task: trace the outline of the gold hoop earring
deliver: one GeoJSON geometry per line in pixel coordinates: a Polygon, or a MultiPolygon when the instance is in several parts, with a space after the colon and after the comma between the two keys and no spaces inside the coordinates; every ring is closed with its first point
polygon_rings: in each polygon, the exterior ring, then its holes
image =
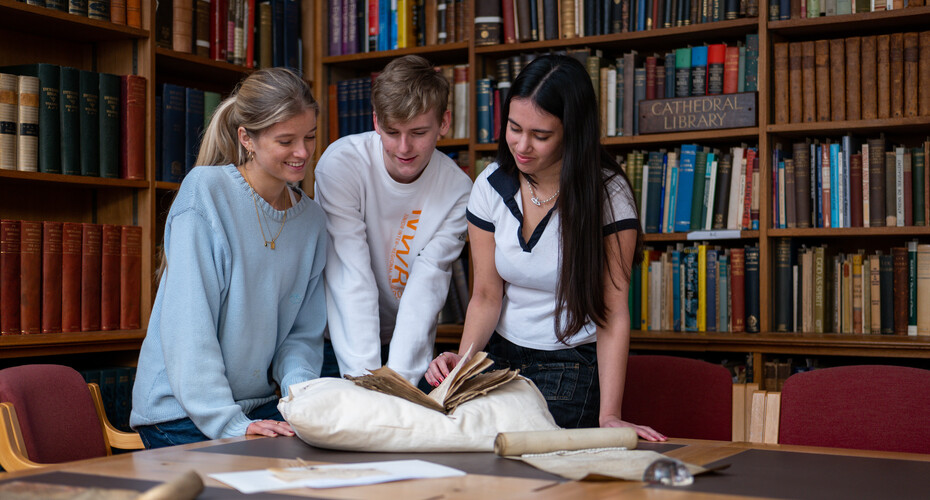
{"type": "Polygon", "coordinates": [[[247,150],[247,157],[248,161],[250,161],[254,160],[254,152],[251,150],[247,150]]]}

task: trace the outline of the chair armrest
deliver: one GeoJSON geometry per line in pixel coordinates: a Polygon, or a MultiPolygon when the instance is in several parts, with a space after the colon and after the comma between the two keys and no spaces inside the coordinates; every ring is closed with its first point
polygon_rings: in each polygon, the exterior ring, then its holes
{"type": "Polygon", "coordinates": [[[11,403],[5,402],[0,404],[0,465],[7,471],[12,471],[37,468],[45,466],[28,459],[25,445],[19,425],[15,409],[11,403]]]}
{"type": "Polygon", "coordinates": [[[133,432],[129,433],[121,431],[115,428],[109,421],[105,411],[99,386],[95,382],[88,385],[100,422],[102,431],[107,442],[108,452],[110,447],[122,449],[143,449],[144,447],[141,439],[138,434],[133,432]]]}

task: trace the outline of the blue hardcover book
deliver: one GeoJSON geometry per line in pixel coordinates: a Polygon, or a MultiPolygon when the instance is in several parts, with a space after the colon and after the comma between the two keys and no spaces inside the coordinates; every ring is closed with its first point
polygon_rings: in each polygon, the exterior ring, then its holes
{"type": "Polygon", "coordinates": [[[659,228],[659,232],[663,232],[663,222],[665,219],[665,210],[667,209],[665,201],[666,187],[668,172],[668,158],[663,149],[658,152],[660,158],[662,175],[661,188],[659,195],[659,211],[660,217],[659,228]]]}
{"type": "Polygon", "coordinates": [[[685,268],[684,283],[685,290],[684,297],[684,331],[689,332],[697,332],[698,286],[698,269],[697,248],[692,246],[684,249],[685,268]]]}
{"type": "Polygon", "coordinates": [[[362,77],[361,95],[362,115],[363,126],[361,129],[362,132],[374,130],[373,121],[373,112],[371,100],[371,78],[362,77]]]}
{"type": "Polygon", "coordinates": [[[754,92],[758,90],[758,66],[759,46],[757,33],[746,34],[746,50],[745,73],[745,92],[754,92]]]}
{"type": "Polygon", "coordinates": [[[161,160],[162,138],[162,96],[158,93],[155,97],[155,106],[154,104],[155,113],[155,179],[162,182],[161,160]]]}
{"type": "Polygon", "coordinates": [[[702,96],[706,94],[707,84],[707,58],[708,48],[705,44],[704,46],[696,46],[691,49],[691,96],[702,96]]]}
{"type": "Polygon", "coordinates": [[[162,180],[168,182],[180,182],[185,172],[185,103],[186,93],[184,87],[168,83],[164,83],[162,87],[162,125],[161,130],[162,142],[161,155],[162,161],[160,166],[162,174],[162,180]]]}
{"type": "Polygon", "coordinates": [[[838,190],[839,158],[839,144],[830,144],[830,165],[831,211],[831,227],[835,228],[839,226],[839,194],[838,190]]]}
{"type": "MultiPolygon", "coordinates": [[[[286,66],[284,26],[286,22],[285,17],[285,4],[286,0],[271,0],[272,16],[272,33],[273,37],[272,48],[272,54],[273,64],[275,67],[286,66]]],[[[337,42],[340,48],[340,53],[335,55],[341,54],[341,40],[337,42]]]]}
{"type": "MultiPolygon", "coordinates": [[[[284,54],[283,65],[298,71],[301,69],[300,52],[299,42],[300,36],[300,10],[298,0],[284,0],[283,47],[284,54]]],[[[357,50],[357,48],[353,48],[353,52],[357,50]]],[[[357,39],[353,42],[357,43],[357,39]]]]}
{"type": "Polygon", "coordinates": [[[675,209],[675,232],[687,232],[690,230],[691,218],[691,210],[695,169],[695,163],[697,146],[693,144],[689,144],[681,146],[681,153],[679,162],[678,179],[677,199],[675,209]]]}
{"type": "Polygon", "coordinates": [[[678,157],[681,155],[676,151],[674,154],[675,158],[671,163],[669,174],[670,175],[668,213],[667,217],[662,220],[666,222],[662,232],[669,233],[674,232],[675,210],[677,199],[677,191],[679,172],[679,162],[678,157]]]}
{"type": "Polygon", "coordinates": [[[477,80],[476,85],[477,126],[477,143],[492,143],[492,119],[490,107],[491,107],[491,80],[488,78],[482,78],[477,80]]]}
{"type": "Polygon", "coordinates": [[[185,175],[196,165],[196,161],[199,151],[200,139],[203,131],[204,113],[204,91],[192,88],[186,88],[185,131],[185,141],[184,145],[185,153],[185,175]]]}
{"type": "Polygon", "coordinates": [[[713,248],[709,248],[706,252],[706,326],[706,331],[710,332],[717,331],[717,250],[713,248]]]}
{"type": "Polygon", "coordinates": [[[789,0],[779,0],[779,5],[778,20],[789,20],[791,17],[791,7],[790,9],[791,1],[789,0]]]}
{"type": "Polygon", "coordinates": [[[843,157],[842,165],[841,178],[844,182],[842,203],[844,227],[852,227],[851,220],[851,187],[850,183],[851,173],[851,159],[855,150],[859,149],[852,136],[848,134],[842,137],[841,149],[843,157]]]}
{"type": "Polygon", "coordinates": [[[723,332],[729,331],[729,300],[730,296],[729,291],[729,255],[725,253],[719,256],[718,268],[719,272],[718,293],[718,317],[717,319],[718,331],[723,332]]]}
{"type": "Polygon", "coordinates": [[[673,320],[673,331],[681,331],[681,293],[679,293],[681,282],[681,274],[680,270],[681,264],[681,252],[677,250],[671,251],[672,272],[673,320]]]}
{"type": "MultiPolygon", "coordinates": [[[[378,1],[379,29],[377,43],[377,50],[382,51],[389,50],[390,32],[389,25],[391,16],[390,3],[389,1],[378,1]]],[[[442,5],[446,8],[446,3],[442,5]]],[[[444,15],[444,9],[442,12],[444,15]]]]}
{"type": "Polygon", "coordinates": [[[646,26],[646,0],[635,0],[636,6],[636,29],[632,31],[641,31],[645,30],[646,26]]]}
{"type": "Polygon", "coordinates": [[[350,80],[342,80],[337,82],[337,107],[338,129],[338,136],[341,137],[351,135],[349,116],[350,118],[349,99],[349,90],[350,80]]]}
{"type": "Polygon", "coordinates": [[[779,228],[780,215],[779,200],[780,193],[778,187],[778,167],[780,162],[782,161],[780,143],[773,150],[772,156],[773,154],[772,163],[773,167],[772,190],[772,199],[773,203],[772,210],[773,217],[772,228],[779,228]]]}
{"type": "MultiPolygon", "coordinates": [[[[398,43],[398,21],[397,2],[392,0],[389,13],[390,13],[389,21],[388,25],[389,29],[389,37],[388,44],[389,48],[393,50],[399,48],[398,43]]],[[[449,5],[449,8],[454,8],[454,3],[449,5]]],[[[460,20],[456,19],[456,23],[460,20]]],[[[449,27],[450,30],[453,27],[449,27]]]]}

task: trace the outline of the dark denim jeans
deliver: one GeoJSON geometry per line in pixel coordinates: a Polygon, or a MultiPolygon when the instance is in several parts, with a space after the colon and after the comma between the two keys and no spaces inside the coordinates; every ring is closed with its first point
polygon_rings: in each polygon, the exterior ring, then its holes
{"type": "MultiPolygon", "coordinates": [[[[324,359],[321,371],[321,377],[328,377],[341,378],[338,363],[332,343],[329,339],[324,339],[324,359]]],[[[417,386],[423,392],[428,393],[433,389],[422,376],[417,386]]],[[[381,349],[381,358],[382,366],[387,364],[389,349],[389,345],[383,345],[381,349]]]]}
{"type": "Polygon", "coordinates": [[[520,369],[520,374],[532,380],[546,399],[549,410],[559,426],[566,428],[599,427],[599,387],[596,348],[596,342],[573,348],[550,351],[537,350],[519,346],[494,333],[485,349],[495,364],[494,368],[520,369]]]}
{"type": "MultiPolygon", "coordinates": [[[[146,449],[150,449],[205,441],[210,440],[196,426],[189,417],[147,426],[142,426],[135,429],[139,434],[146,449]]],[[[284,421],[283,417],[277,409],[278,400],[273,400],[259,407],[246,415],[252,420],[271,420],[284,421]]]]}

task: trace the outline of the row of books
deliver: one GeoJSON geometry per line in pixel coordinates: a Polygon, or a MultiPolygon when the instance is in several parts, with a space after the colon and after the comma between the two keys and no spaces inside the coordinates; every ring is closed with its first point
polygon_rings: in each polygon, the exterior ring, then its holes
{"type": "Polygon", "coordinates": [[[158,87],[159,92],[156,96],[156,142],[156,180],[168,182],[180,182],[183,178],[195,165],[203,130],[205,130],[214,111],[220,102],[221,97],[219,93],[165,83],[158,87]]]}
{"type": "Polygon", "coordinates": [[[451,265],[452,277],[450,284],[450,289],[443,307],[440,312],[438,320],[439,324],[460,324],[464,322],[470,296],[467,270],[468,264],[467,251],[459,258],[454,260],[451,265]]]}
{"type": "Polygon", "coordinates": [[[476,45],[487,45],[561,39],[684,26],[733,19],[758,16],[758,2],[754,0],[730,0],[722,1],[700,0],[619,0],[608,2],[597,0],[481,0],[476,3],[476,45]]]}
{"type": "Polygon", "coordinates": [[[776,0],[769,4],[769,17],[770,21],[852,14],[889,10],[897,10],[909,7],[917,7],[926,5],[925,0],[776,0]]]}
{"type": "Polygon", "coordinates": [[[96,383],[100,389],[106,415],[110,423],[119,430],[130,432],[129,421],[132,403],[132,391],[136,374],[136,367],[113,366],[109,367],[79,370],[79,372],[87,383],[96,383]]]}
{"type": "Polygon", "coordinates": [[[887,147],[885,137],[871,138],[861,142],[851,135],[845,135],[838,141],[810,139],[793,143],[789,154],[778,142],[773,152],[773,228],[920,226],[930,225],[930,176],[927,171],[927,159],[930,154],[930,138],[917,147],[895,146],[887,147]]]}
{"type": "Polygon", "coordinates": [[[0,67],[0,91],[4,96],[0,103],[0,169],[131,179],[145,179],[145,134],[146,78],[138,75],[116,75],[42,63],[0,67]]]}
{"type": "MultiPolygon", "coordinates": [[[[329,132],[332,138],[373,130],[373,122],[371,98],[371,86],[377,73],[368,76],[339,81],[329,85],[328,92],[330,115],[329,132]]],[[[468,64],[438,66],[437,70],[443,75],[449,84],[449,101],[447,107],[451,114],[451,122],[449,130],[443,138],[467,138],[470,109],[469,100],[468,64]]],[[[481,99],[479,95],[478,100],[480,106],[481,99]]]]}
{"type": "Polygon", "coordinates": [[[711,331],[728,332],[758,332],[760,327],[759,318],[759,247],[724,248],[701,243],[689,246],[679,244],[664,251],[649,249],[645,250],[642,266],[635,267],[632,276],[630,299],[631,325],[640,325],[640,330],[699,332],[711,331]]]}
{"type": "Polygon", "coordinates": [[[758,229],[760,186],[758,151],[756,147],[736,146],[724,151],[691,144],[685,144],[671,151],[632,151],[619,159],[630,180],[639,209],[644,233],[668,233],[723,229],[740,230],[758,229]]]}
{"type": "Polygon", "coordinates": [[[0,332],[4,335],[131,329],[140,329],[142,227],[104,224],[14,220],[3,219],[0,224],[0,332]]]}
{"type": "Polygon", "coordinates": [[[930,244],[910,242],[905,246],[893,247],[886,254],[879,251],[869,254],[863,249],[853,253],[834,253],[824,245],[798,248],[790,238],[782,238],[775,241],[774,302],[774,330],[818,333],[831,332],[849,334],[930,335],[930,254],[930,244]]]}
{"type": "Polygon", "coordinates": [[[101,21],[107,21],[117,24],[127,25],[131,27],[141,28],[141,0],[86,0],[82,1],[72,0],[19,0],[31,5],[39,6],[101,21]]]}
{"type": "Polygon", "coordinates": [[[155,26],[155,41],[157,46],[180,52],[190,53],[247,67],[269,67],[284,66],[300,70],[301,66],[300,19],[300,3],[296,0],[202,0],[160,0],[156,3],[155,26]]]}
{"type": "Polygon", "coordinates": [[[464,0],[328,0],[328,55],[333,56],[443,44],[467,40],[470,34],[469,8],[464,0]]]}
{"type": "Polygon", "coordinates": [[[775,124],[829,121],[930,116],[930,31],[924,31],[798,42],[777,42],[773,44],[774,102],[775,124]]]}

